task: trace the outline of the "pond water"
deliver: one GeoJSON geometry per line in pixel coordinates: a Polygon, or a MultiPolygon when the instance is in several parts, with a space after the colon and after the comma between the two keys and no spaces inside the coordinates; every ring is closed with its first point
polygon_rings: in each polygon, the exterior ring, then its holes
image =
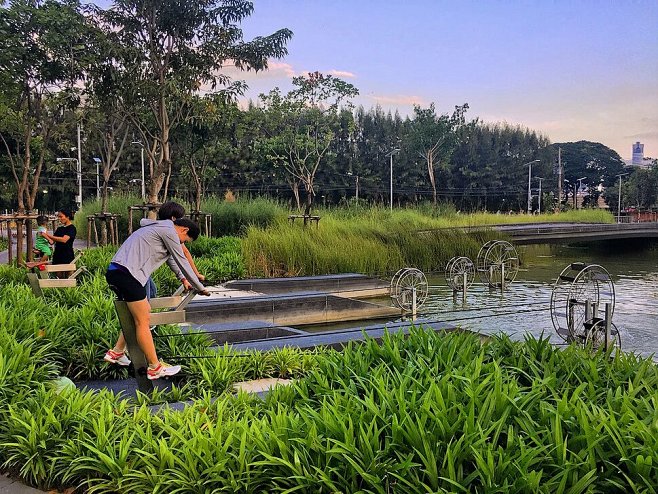
{"type": "Polygon", "coordinates": [[[658,357],[658,245],[645,242],[618,242],[593,243],[585,246],[560,246],[538,245],[516,247],[523,264],[514,283],[503,292],[491,291],[477,280],[469,290],[465,305],[460,294],[455,302],[443,276],[429,276],[428,281],[430,287],[428,299],[420,311],[423,316],[433,320],[449,321],[464,328],[486,334],[494,334],[502,331],[519,340],[526,333],[550,336],[552,343],[563,343],[562,339],[556,334],[551,320],[550,307],[551,294],[555,281],[562,270],[573,261],[601,265],[611,274],[615,290],[615,305],[613,322],[620,329],[623,350],[635,352],[647,356],[654,354],[658,357]]]}

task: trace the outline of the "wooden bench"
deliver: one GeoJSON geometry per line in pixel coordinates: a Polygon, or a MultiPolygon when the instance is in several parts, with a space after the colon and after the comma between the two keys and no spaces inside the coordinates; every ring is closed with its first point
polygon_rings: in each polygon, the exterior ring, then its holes
{"type": "Polygon", "coordinates": [[[35,262],[26,264],[27,267],[34,271],[27,273],[29,283],[35,296],[43,297],[43,288],[71,288],[77,286],[77,277],[83,272],[87,271],[85,266],[77,267],[76,263],[80,258],[82,253],[78,252],[72,263],[66,264],[55,264],[35,262]],[[65,278],[51,278],[50,273],[71,273],[65,278]]]}
{"type": "Polygon", "coordinates": [[[319,222],[321,218],[320,216],[308,215],[289,215],[288,218],[290,223],[293,224],[297,218],[303,219],[303,223],[305,227],[309,222],[313,222],[313,220],[316,224],[316,227],[319,226],[319,222]]]}
{"type": "MultiPolygon", "coordinates": [[[[115,299],[114,303],[121,328],[127,344],[127,351],[130,357],[134,371],[134,376],[137,382],[139,391],[147,393],[153,390],[153,382],[147,376],[148,362],[137,342],[136,329],[132,315],[129,310],[126,302],[115,299]]],[[[182,286],[170,297],[151,298],[150,303],[152,309],[168,309],[160,312],[151,312],[150,325],[155,326],[165,324],[179,324],[186,323],[185,308],[195,295],[193,291],[184,296],[182,286]]]]}

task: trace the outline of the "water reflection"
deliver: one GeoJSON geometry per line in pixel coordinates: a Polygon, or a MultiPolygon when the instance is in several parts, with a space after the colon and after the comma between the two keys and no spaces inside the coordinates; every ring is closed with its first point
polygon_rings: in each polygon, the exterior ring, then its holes
{"type": "Polygon", "coordinates": [[[480,284],[471,287],[464,305],[460,294],[455,302],[442,276],[428,277],[429,284],[434,287],[422,309],[423,314],[433,319],[453,322],[469,329],[487,334],[503,331],[520,340],[525,333],[549,335],[554,343],[564,343],[554,332],[549,309],[552,288],[555,280],[564,267],[573,262],[598,263],[609,271],[615,284],[616,302],[613,322],[621,330],[622,349],[646,355],[658,354],[658,249],[653,245],[640,245],[627,243],[604,243],[580,247],[552,246],[523,246],[518,248],[523,263],[516,280],[505,292],[491,291],[480,284]]]}

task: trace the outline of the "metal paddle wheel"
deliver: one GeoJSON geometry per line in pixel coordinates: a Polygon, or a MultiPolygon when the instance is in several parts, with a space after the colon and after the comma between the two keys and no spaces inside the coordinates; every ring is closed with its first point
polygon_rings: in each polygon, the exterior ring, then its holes
{"type": "Polygon", "coordinates": [[[390,295],[394,304],[401,309],[408,312],[413,312],[417,308],[424,304],[428,295],[428,284],[425,274],[421,271],[415,268],[402,268],[392,277],[391,284],[390,295]]]}
{"type": "Polygon", "coordinates": [[[475,277],[475,266],[472,260],[467,257],[460,256],[462,257],[454,257],[448,261],[445,271],[445,277],[448,287],[455,291],[464,291],[473,284],[475,277]]]}
{"type": "Polygon", "coordinates": [[[580,263],[573,263],[563,269],[553,287],[550,306],[552,323],[558,335],[568,343],[575,342],[585,345],[589,343],[594,347],[600,347],[602,342],[621,347],[621,341],[618,329],[612,324],[615,302],[615,294],[614,285],[608,271],[600,265],[580,263]],[[604,313],[604,318],[599,317],[599,313],[604,313]]]}
{"type": "Polygon", "coordinates": [[[484,244],[478,253],[477,262],[477,271],[481,281],[490,287],[503,289],[514,281],[518,273],[519,267],[519,257],[513,245],[506,241],[497,240],[493,240],[484,244]]]}

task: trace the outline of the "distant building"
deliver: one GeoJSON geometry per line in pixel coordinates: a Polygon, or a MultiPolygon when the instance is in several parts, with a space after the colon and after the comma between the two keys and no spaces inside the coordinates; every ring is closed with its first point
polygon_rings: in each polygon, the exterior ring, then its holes
{"type": "Polygon", "coordinates": [[[632,165],[636,166],[640,166],[644,164],[643,162],[644,158],[644,144],[640,143],[641,142],[636,142],[632,147],[632,165]]]}

